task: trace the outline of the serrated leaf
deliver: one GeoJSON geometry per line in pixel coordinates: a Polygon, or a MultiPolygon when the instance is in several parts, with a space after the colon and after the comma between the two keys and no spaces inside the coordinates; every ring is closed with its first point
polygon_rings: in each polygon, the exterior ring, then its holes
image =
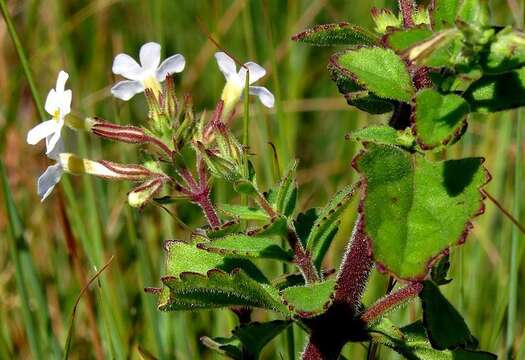
{"type": "Polygon", "coordinates": [[[240,269],[235,270],[230,274],[217,269],[209,270],[206,275],[186,272],[180,274],[180,277],[170,276],[165,276],[161,279],[163,283],[169,290],[169,297],[159,304],[159,310],[165,311],[199,309],[208,309],[238,306],[260,308],[288,314],[288,310],[278,299],[278,294],[276,289],[267,284],[257,282],[240,269]]]}
{"type": "Polygon", "coordinates": [[[277,213],[281,214],[287,217],[291,215],[295,209],[297,200],[297,186],[296,173],[298,162],[297,160],[293,160],[289,165],[286,171],[284,176],[278,185],[276,191],[275,206],[277,213]]]}
{"type": "Polygon", "coordinates": [[[459,61],[463,45],[462,43],[463,35],[458,29],[454,28],[435,33],[432,37],[417,43],[405,50],[402,55],[416,64],[433,68],[452,67],[459,61]]]}
{"type": "Polygon", "coordinates": [[[274,240],[268,237],[260,237],[249,236],[245,234],[235,234],[197,244],[197,247],[206,251],[223,255],[235,257],[264,258],[285,261],[293,261],[293,256],[290,252],[285,250],[274,240]]]}
{"type": "Polygon", "coordinates": [[[439,350],[433,349],[428,339],[423,325],[420,320],[401,329],[402,336],[398,336],[394,333],[385,334],[381,337],[375,337],[376,341],[394,350],[409,360],[495,360],[497,357],[493,354],[481,351],[472,351],[460,349],[454,350],[439,350]]]}
{"type": "Polygon", "coordinates": [[[334,55],[330,62],[343,73],[365,89],[370,91],[380,98],[391,99],[409,103],[414,93],[414,88],[409,73],[403,60],[391,50],[377,47],[371,48],[361,48],[334,55]]]}
{"type": "Polygon", "coordinates": [[[454,26],[458,9],[459,4],[460,0],[434,0],[433,5],[431,11],[431,17],[432,21],[433,29],[438,31],[444,28],[454,26]]]}
{"type": "Polygon", "coordinates": [[[494,74],[503,73],[521,67],[525,64],[525,33],[519,30],[515,30],[510,27],[507,27],[498,32],[493,40],[490,44],[489,49],[480,54],[480,62],[486,74],[494,74]]]}
{"type": "Polygon", "coordinates": [[[236,219],[223,223],[221,226],[213,228],[207,227],[203,228],[205,236],[211,239],[225,236],[226,235],[238,232],[240,229],[240,221],[236,219]]]}
{"type": "Polygon", "coordinates": [[[266,345],[279,334],[289,326],[291,325],[291,321],[276,320],[264,323],[254,322],[236,327],[232,332],[233,336],[241,341],[246,351],[255,358],[258,358],[258,356],[264,347],[266,345]]]}
{"type": "Polygon", "coordinates": [[[350,45],[374,45],[378,44],[378,38],[372,33],[367,30],[343,21],[342,23],[332,24],[318,25],[311,29],[306,30],[293,36],[292,40],[319,46],[350,45]]]}
{"type": "Polygon", "coordinates": [[[479,158],[469,158],[431,163],[419,154],[413,154],[393,146],[369,144],[366,149],[354,159],[354,167],[361,173],[366,195],[359,208],[365,217],[365,231],[370,239],[374,258],[381,268],[389,271],[399,278],[410,280],[418,280],[425,277],[434,258],[450,247],[464,241],[472,225],[470,220],[481,213],[483,209],[482,196],[479,190],[488,182],[488,173],[482,165],[483,160],[479,158]]]}
{"type": "Polygon", "coordinates": [[[231,217],[234,217],[243,220],[263,221],[267,221],[270,219],[266,212],[258,208],[251,207],[239,205],[222,204],[218,206],[218,210],[223,213],[231,217]]]}
{"type": "Polygon", "coordinates": [[[480,79],[472,83],[463,96],[469,102],[472,112],[486,113],[502,111],[525,106],[525,68],[521,68],[504,74],[496,75],[485,75],[480,79]]]}
{"type": "Polygon", "coordinates": [[[289,287],[281,291],[282,302],[288,307],[288,309],[301,318],[308,318],[317,316],[325,312],[333,300],[335,281],[336,280],[332,279],[321,282],[301,286],[289,287]]]}
{"type": "Polygon", "coordinates": [[[441,293],[438,287],[430,281],[423,282],[423,289],[419,295],[422,302],[423,314],[423,321],[432,347],[439,350],[454,349],[458,347],[470,349],[476,349],[478,345],[478,341],[472,336],[463,318],[441,293]]]}
{"type": "Polygon", "coordinates": [[[370,126],[355,131],[350,134],[350,139],[352,139],[363,142],[369,142],[379,144],[398,145],[407,148],[412,148],[415,144],[415,140],[410,131],[403,131],[397,130],[389,126],[370,126]]]}
{"type": "Polygon", "coordinates": [[[391,48],[397,52],[401,52],[412,46],[417,43],[421,42],[431,37],[433,33],[428,27],[424,26],[416,27],[404,30],[399,30],[386,34],[383,41],[391,48]]]}
{"type": "Polygon", "coordinates": [[[466,118],[470,110],[467,102],[460,96],[453,94],[443,95],[432,89],[427,88],[419,91],[416,95],[416,99],[414,125],[414,129],[419,145],[424,149],[431,149],[441,145],[446,145],[458,139],[463,134],[466,124],[466,118]]]}
{"type": "Polygon", "coordinates": [[[287,219],[283,216],[277,216],[273,218],[269,222],[262,226],[248,231],[248,236],[283,236],[287,234],[288,228],[288,224],[287,219]]]}
{"type": "Polygon", "coordinates": [[[338,229],[340,217],[349,204],[355,192],[355,187],[351,185],[346,187],[334,195],[327,205],[319,211],[319,215],[313,225],[306,242],[306,247],[310,252],[315,265],[320,268],[325,255],[338,229]]]}
{"type": "Polygon", "coordinates": [[[463,0],[458,10],[457,19],[466,23],[478,26],[484,26],[489,24],[490,18],[488,6],[488,0],[463,0]]]}

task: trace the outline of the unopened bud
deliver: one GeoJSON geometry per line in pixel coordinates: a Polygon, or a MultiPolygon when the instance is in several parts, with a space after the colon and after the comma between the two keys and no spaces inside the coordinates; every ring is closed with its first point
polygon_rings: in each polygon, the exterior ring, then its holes
{"type": "Polygon", "coordinates": [[[150,180],[137,187],[131,191],[128,195],[128,202],[130,206],[140,208],[144,206],[160,189],[163,183],[162,178],[158,177],[150,180]]]}
{"type": "Polygon", "coordinates": [[[143,129],[137,127],[131,126],[123,126],[99,120],[100,119],[95,118],[91,127],[91,132],[96,135],[104,138],[123,142],[127,143],[142,144],[148,142],[148,138],[143,129]]]}

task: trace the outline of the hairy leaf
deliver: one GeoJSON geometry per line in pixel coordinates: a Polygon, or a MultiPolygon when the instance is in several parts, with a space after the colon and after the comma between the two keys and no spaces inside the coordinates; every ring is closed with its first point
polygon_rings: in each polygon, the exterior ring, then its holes
{"type": "Polygon", "coordinates": [[[408,131],[400,131],[388,126],[370,126],[355,131],[350,134],[350,138],[364,143],[369,142],[379,144],[398,145],[407,148],[412,148],[415,144],[415,140],[412,134],[408,131]]]}
{"type": "Polygon", "coordinates": [[[433,68],[452,67],[459,61],[463,45],[462,43],[463,35],[460,31],[454,28],[435,33],[432,37],[417,43],[408,48],[403,52],[403,56],[416,63],[416,64],[433,68]]]}
{"type": "Polygon", "coordinates": [[[472,83],[465,93],[464,98],[468,101],[473,112],[486,113],[502,111],[525,106],[525,68],[521,68],[504,74],[496,75],[487,75],[472,83]]]}
{"type": "Polygon", "coordinates": [[[349,78],[354,79],[356,83],[375,94],[378,97],[406,102],[410,102],[414,92],[413,85],[409,73],[403,60],[391,50],[377,47],[371,48],[361,48],[334,55],[331,60],[331,63],[349,78]]]}
{"type": "Polygon", "coordinates": [[[525,64],[525,33],[521,31],[512,29],[511,27],[507,27],[497,33],[494,40],[490,44],[488,51],[482,52],[480,62],[483,67],[485,73],[495,74],[506,72],[521,67],[525,64]]]}
{"type": "Polygon", "coordinates": [[[297,34],[292,37],[292,40],[319,46],[348,45],[374,45],[378,44],[378,38],[372,33],[367,30],[343,21],[342,23],[332,24],[318,25],[311,29],[306,30],[297,34]]]}
{"type": "Polygon", "coordinates": [[[296,174],[298,162],[297,160],[293,160],[289,165],[282,180],[280,182],[276,191],[275,205],[277,213],[282,214],[286,217],[290,216],[295,209],[297,200],[297,185],[296,174]]]}
{"type": "Polygon", "coordinates": [[[483,160],[479,158],[469,158],[432,163],[419,154],[413,154],[393,146],[369,144],[366,150],[354,158],[354,166],[362,175],[366,196],[362,201],[360,208],[365,217],[365,230],[371,241],[374,258],[381,268],[390,271],[399,278],[417,280],[425,277],[434,258],[450,247],[464,241],[472,225],[471,219],[482,212],[483,206],[480,189],[488,180],[488,174],[482,165],[483,160]]]}
{"type": "Polygon", "coordinates": [[[348,206],[355,192],[355,187],[351,185],[346,187],[334,195],[327,205],[319,211],[319,214],[312,227],[306,242],[306,246],[312,255],[315,265],[320,268],[325,255],[338,229],[340,218],[343,212],[348,206]]]}
{"type": "Polygon", "coordinates": [[[417,43],[425,40],[431,37],[433,33],[428,27],[424,26],[416,27],[404,30],[400,30],[389,33],[384,37],[383,41],[391,48],[397,52],[403,51],[417,43]]]}
{"type": "Polygon", "coordinates": [[[326,311],[333,300],[333,295],[335,283],[335,280],[331,279],[323,282],[310,284],[301,286],[289,287],[281,291],[282,302],[289,307],[287,308],[298,316],[302,318],[307,318],[319,315],[326,311]]]}
{"type": "Polygon", "coordinates": [[[479,26],[484,26],[489,24],[490,18],[488,6],[488,0],[463,0],[458,10],[458,14],[457,18],[465,23],[474,25],[479,26]]]}
{"type": "Polygon", "coordinates": [[[240,257],[263,258],[280,260],[285,261],[290,261],[293,259],[293,255],[288,251],[284,250],[276,241],[268,237],[260,237],[249,236],[245,234],[234,234],[210,241],[197,244],[197,247],[206,251],[234,257],[240,257]]]}
{"type": "Polygon", "coordinates": [[[433,5],[431,11],[431,16],[433,28],[438,31],[444,28],[454,26],[458,9],[459,0],[434,0],[433,5]]]}
{"type": "Polygon", "coordinates": [[[283,236],[287,234],[288,228],[288,224],[286,218],[283,216],[277,216],[271,219],[269,222],[262,226],[248,231],[248,235],[253,236],[283,236]]]}
{"type": "Polygon", "coordinates": [[[318,219],[319,215],[320,209],[316,208],[311,208],[305,212],[298,215],[296,220],[294,220],[294,226],[297,234],[303,246],[306,247],[308,237],[316,220],[318,219]]]}
{"type": "Polygon", "coordinates": [[[419,144],[422,148],[427,149],[435,148],[440,145],[445,145],[456,140],[464,133],[463,129],[467,126],[466,119],[469,112],[469,104],[461,97],[454,94],[443,95],[432,89],[423,89],[416,94],[416,99],[414,125],[414,130],[419,144]]]}
{"type": "Polygon", "coordinates": [[[231,217],[234,217],[243,220],[266,221],[270,219],[268,215],[262,209],[239,205],[222,204],[218,206],[219,211],[231,217]]]}
{"type": "Polygon", "coordinates": [[[432,281],[424,281],[423,288],[419,295],[422,302],[423,314],[423,321],[433,348],[440,350],[449,349],[454,349],[458,347],[470,349],[477,349],[478,342],[471,334],[463,318],[441,293],[438,287],[432,281]]]}

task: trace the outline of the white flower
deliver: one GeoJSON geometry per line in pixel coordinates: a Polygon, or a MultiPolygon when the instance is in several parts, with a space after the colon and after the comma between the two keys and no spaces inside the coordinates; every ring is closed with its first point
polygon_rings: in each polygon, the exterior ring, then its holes
{"type": "Polygon", "coordinates": [[[112,87],[111,92],[114,96],[125,101],[129,100],[136,94],[144,91],[145,88],[151,88],[157,96],[160,92],[160,82],[164,81],[167,75],[169,74],[182,72],[185,66],[185,59],[180,53],[169,57],[160,64],[161,53],[161,47],[158,43],[150,42],[143,45],[140,50],[140,65],[131,57],[126,54],[118,54],[114,60],[112,70],[114,74],[121,75],[129,80],[120,81],[112,87]]]}
{"type": "Polygon", "coordinates": [[[46,154],[50,154],[54,149],[56,145],[59,141],[61,136],[61,131],[65,121],[65,116],[69,114],[71,110],[72,93],[71,89],[65,90],[65,84],[69,76],[65,71],[59,71],[55,89],[51,89],[47,97],[45,105],[45,109],[52,117],[52,119],[42,122],[30,130],[27,135],[27,142],[33,146],[43,139],[46,138],[46,154]]]}
{"type": "Polygon", "coordinates": [[[38,178],[37,185],[37,191],[42,203],[49,195],[50,195],[54,188],[57,183],[59,182],[64,171],[63,167],[60,161],[59,162],[60,153],[63,153],[64,149],[63,143],[60,138],[53,149],[48,155],[48,157],[58,162],[53,165],[48,166],[45,172],[38,178]]]}
{"type": "MultiPolygon", "coordinates": [[[[233,108],[242,97],[245,85],[247,70],[249,71],[249,85],[254,84],[258,80],[266,75],[265,69],[253,62],[248,62],[237,72],[235,61],[224,52],[216,52],[215,56],[220,70],[224,75],[227,81],[222,93],[221,99],[224,101],[224,112],[227,113],[233,108]]],[[[249,94],[257,96],[263,105],[269,108],[273,108],[275,100],[274,96],[266,87],[250,86],[249,87],[249,94]]]]}

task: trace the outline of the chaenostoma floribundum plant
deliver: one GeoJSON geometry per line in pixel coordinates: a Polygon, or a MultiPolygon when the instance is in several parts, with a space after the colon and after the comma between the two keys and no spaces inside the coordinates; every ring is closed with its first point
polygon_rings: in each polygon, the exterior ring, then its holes
{"type": "Polygon", "coordinates": [[[478,350],[478,344],[460,314],[439,291],[447,283],[448,255],[452,248],[464,242],[472,227],[472,219],[484,212],[484,186],[490,177],[481,157],[434,161],[436,153],[457,142],[466,131],[469,112],[488,113],[525,105],[525,34],[510,27],[491,26],[485,0],[433,0],[427,9],[408,0],[399,0],[400,15],[385,9],[374,9],[375,33],[346,23],[317,26],[293,36],[296,41],[317,45],[346,45],[349,49],[331,56],[328,67],[335,83],[350,105],[372,114],[391,114],[388,125],[362,128],[349,136],[364,147],[353,159],[353,167],[360,175],[360,181],[339,191],[326,206],[297,213],[296,161],[289,165],[279,183],[263,192],[258,185],[247,151],[231,132],[229,127],[243,93],[257,95],[264,106],[273,107],[274,97],[266,88],[249,85],[265,75],[264,69],[255,63],[238,64],[224,52],[216,53],[216,60],[227,81],[223,93],[211,117],[195,114],[188,96],[181,102],[175,95],[172,74],[183,70],[186,60],[177,54],[160,63],[160,46],[152,42],[141,47],[139,64],[126,54],[116,56],[112,71],[129,79],[115,85],[111,93],[124,101],[144,91],[149,109],[149,121],[141,127],[116,125],[97,118],[78,119],[70,116],[71,90],[64,90],[67,75],[62,71],[46,102],[46,110],[54,117],[28,133],[29,144],[46,138],[47,155],[56,161],[39,179],[39,193],[42,199],[48,196],[63,172],[86,173],[110,179],[135,181],[139,184],[127,196],[131,206],[142,207],[151,201],[165,203],[182,195],[201,208],[209,225],[194,230],[191,241],[166,241],[167,262],[161,288],[147,288],[159,298],[160,311],[230,308],[238,317],[240,323],[228,338],[201,338],[205,345],[233,359],[257,359],[264,345],[294,322],[310,334],[301,356],[305,359],[336,359],[347,342],[368,342],[370,360],[381,344],[410,359],[494,359],[495,355],[478,350]],[[64,151],[60,136],[63,124],[72,129],[86,131],[103,138],[140,145],[151,155],[143,164],[121,164],[83,159],[64,151]],[[359,199],[357,219],[338,272],[323,268],[323,260],[340,224],[342,214],[354,197],[359,199]],[[360,302],[373,266],[391,277],[388,294],[369,306],[360,302]],[[212,177],[224,179],[248,200],[242,204],[213,205],[210,196],[212,177]],[[422,319],[402,327],[390,322],[388,313],[418,296],[422,304],[422,319]],[[269,280],[252,259],[294,264],[290,272],[269,280]],[[251,311],[254,307],[277,313],[282,320],[251,322],[251,311]],[[196,154],[189,162],[188,149],[196,154]]]}

